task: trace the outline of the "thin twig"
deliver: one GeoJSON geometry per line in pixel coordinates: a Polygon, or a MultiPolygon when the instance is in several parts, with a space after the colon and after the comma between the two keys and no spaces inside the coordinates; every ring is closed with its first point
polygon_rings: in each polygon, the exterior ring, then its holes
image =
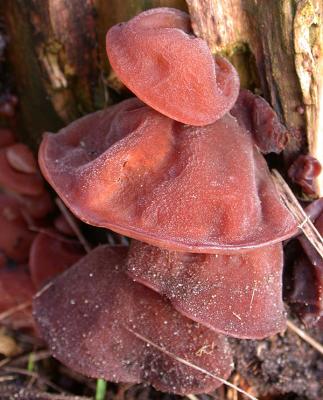
{"type": "Polygon", "coordinates": [[[165,354],[179,362],[208,376],[214,379],[219,381],[227,386],[235,389],[239,392],[245,395],[253,400],[258,400],[257,398],[236,386],[230,382],[196,365],[176,355],[148,339],[137,332],[126,326],[125,328],[139,339],[150,345],[165,354]]]}
{"type": "Polygon", "coordinates": [[[91,247],[90,245],[85,238],[82,233],[75,221],[74,218],[68,210],[60,198],[56,197],[55,201],[58,207],[66,219],[72,229],[82,245],[87,253],[91,252],[91,247]]]}
{"type": "Polygon", "coordinates": [[[291,190],[287,184],[277,170],[272,170],[272,175],[278,191],[284,203],[290,212],[296,219],[299,225],[298,225],[305,235],[310,242],[320,255],[323,259],[323,239],[321,235],[316,228],[301,206],[291,190]]]}
{"type": "Polygon", "coordinates": [[[58,386],[50,381],[46,378],[42,376],[35,372],[31,372],[24,369],[13,367],[7,366],[9,367],[4,367],[4,370],[9,372],[31,377],[42,381],[49,387],[60,393],[64,393],[63,389],[58,386]]]}
{"type": "Polygon", "coordinates": [[[2,313],[0,313],[0,321],[2,321],[6,319],[16,313],[30,307],[32,303],[30,302],[32,301],[28,301],[24,303],[22,303],[9,309],[2,313]]]}
{"type": "Polygon", "coordinates": [[[299,328],[292,322],[289,319],[287,322],[287,327],[305,341],[318,351],[323,355],[323,345],[318,342],[310,336],[305,332],[299,328]]]}
{"type": "Polygon", "coordinates": [[[196,395],[190,394],[186,394],[188,395],[184,396],[191,400],[199,400],[199,399],[196,395]]]}

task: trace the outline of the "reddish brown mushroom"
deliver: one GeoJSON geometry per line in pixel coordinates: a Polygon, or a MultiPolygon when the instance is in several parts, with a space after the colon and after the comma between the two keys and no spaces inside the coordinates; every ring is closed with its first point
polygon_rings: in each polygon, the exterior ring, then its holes
{"type": "Polygon", "coordinates": [[[267,337],[281,331],[285,328],[285,318],[282,297],[282,277],[283,255],[281,244],[271,246],[236,255],[219,255],[197,254],[170,251],[151,246],[135,240],[132,244],[127,263],[128,274],[137,281],[168,297],[175,308],[187,317],[221,333],[240,338],[250,338],[257,339],[267,337]]]}
{"type": "Polygon", "coordinates": [[[3,147],[0,151],[0,186],[6,190],[11,191],[24,195],[37,196],[43,193],[44,189],[44,185],[42,180],[38,173],[28,174],[20,172],[14,169],[7,159],[7,149],[3,147]]]}
{"type": "Polygon", "coordinates": [[[6,156],[9,163],[15,170],[21,172],[29,174],[35,174],[37,171],[37,163],[30,149],[25,144],[21,143],[17,143],[11,145],[6,148],[6,156]]]}
{"type": "Polygon", "coordinates": [[[36,288],[39,288],[52,279],[64,271],[79,260],[79,259],[85,255],[83,248],[77,243],[62,237],[61,238],[57,235],[53,237],[45,233],[39,233],[34,240],[30,251],[29,266],[32,280],[36,288]]]}
{"type": "Polygon", "coordinates": [[[15,196],[20,203],[22,208],[25,212],[29,216],[34,219],[41,219],[45,217],[49,214],[54,210],[54,205],[49,193],[45,191],[38,196],[16,195],[15,196]]]}
{"type": "Polygon", "coordinates": [[[10,129],[2,128],[0,128],[0,148],[8,146],[14,143],[15,141],[15,137],[13,133],[10,129]]]}
{"type": "Polygon", "coordinates": [[[295,232],[296,226],[295,222],[281,202],[272,181],[265,161],[252,142],[250,135],[229,115],[206,127],[189,127],[173,121],[151,109],[135,99],[130,99],[108,109],[91,114],[73,123],[55,135],[46,134],[40,148],[39,161],[42,172],[72,212],[87,223],[108,228],[125,235],[156,245],[175,250],[212,253],[224,251],[238,251],[281,241],[295,232]]]}
{"type": "Polygon", "coordinates": [[[291,165],[288,170],[288,175],[292,181],[299,185],[306,194],[312,195],[316,194],[315,182],[315,178],[321,173],[322,167],[319,161],[315,158],[310,155],[300,155],[291,165]]]}
{"type": "Polygon", "coordinates": [[[155,8],[142,13],[126,23],[117,24],[107,32],[106,45],[109,60],[118,77],[142,100],[153,108],[165,115],[182,123],[199,126],[213,123],[231,109],[237,98],[239,89],[239,80],[238,75],[233,66],[226,60],[220,56],[213,57],[205,41],[194,36],[191,31],[189,15],[181,11],[170,8],[155,8]]]}
{"type": "MultiPolygon", "coordinates": [[[[28,272],[28,267],[24,265],[15,265],[11,264],[8,264],[0,269],[0,313],[4,312],[20,305],[30,302],[35,291],[28,272]]],[[[34,324],[30,307],[27,307],[14,313],[8,318],[1,322],[5,323],[16,329],[23,328],[33,328],[34,324]]]]}
{"type": "Polygon", "coordinates": [[[288,132],[285,126],[280,123],[277,115],[267,102],[262,97],[254,95],[253,93],[248,90],[241,90],[238,99],[230,113],[236,117],[239,123],[247,129],[252,135],[254,140],[260,151],[267,154],[271,152],[279,153],[286,147],[288,140],[288,132]]]}
{"type": "Polygon", "coordinates": [[[0,251],[4,253],[8,257],[18,262],[25,262],[28,258],[30,246],[35,236],[35,234],[29,230],[28,226],[23,216],[19,202],[11,196],[0,194],[0,251]]]}
{"type": "Polygon", "coordinates": [[[224,337],[186,318],[173,309],[169,303],[157,294],[128,278],[123,269],[127,249],[102,246],[97,248],[45,288],[34,300],[34,314],[41,333],[47,341],[54,356],[75,370],[91,377],[100,377],[109,380],[135,383],[148,382],[160,390],[182,394],[189,393],[204,393],[213,390],[222,383],[212,378],[181,362],[178,357],[225,379],[230,374],[232,363],[229,347],[224,337]],[[172,353],[177,359],[171,356],[167,352],[172,353]]]}

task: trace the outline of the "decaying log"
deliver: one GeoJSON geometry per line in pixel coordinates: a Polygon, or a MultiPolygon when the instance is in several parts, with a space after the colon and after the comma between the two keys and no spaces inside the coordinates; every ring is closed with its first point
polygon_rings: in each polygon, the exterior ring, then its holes
{"type": "Polygon", "coordinates": [[[19,101],[20,128],[23,133],[23,139],[36,148],[44,131],[55,131],[76,118],[89,112],[105,107],[113,102],[114,85],[113,77],[109,76],[109,68],[105,50],[105,35],[108,28],[117,23],[128,19],[145,9],[161,6],[167,6],[186,9],[185,0],[149,0],[145,1],[119,0],[1,0],[0,5],[0,13],[4,18],[5,26],[9,41],[7,52],[9,67],[12,72],[19,101]]]}
{"type": "MultiPolygon", "coordinates": [[[[301,152],[305,150],[301,137],[305,138],[310,153],[316,157],[323,163],[323,21],[323,2],[319,0],[282,0],[278,1],[258,0],[187,0],[193,23],[194,32],[207,41],[213,52],[225,54],[238,68],[243,86],[259,89],[270,102],[294,136],[284,154],[287,165],[301,152]]],[[[322,173],[317,182],[317,193],[323,196],[323,178],[322,173]]]]}

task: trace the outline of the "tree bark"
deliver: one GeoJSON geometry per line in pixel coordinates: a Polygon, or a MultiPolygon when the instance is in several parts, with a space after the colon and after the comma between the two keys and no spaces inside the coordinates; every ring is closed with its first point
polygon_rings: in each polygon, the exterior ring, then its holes
{"type": "MultiPolygon", "coordinates": [[[[308,151],[323,163],[323,16],[323,2],[319,0],[197,0],[187,0],[192,19],[193,28],[196,34],[206,40],[214,53],[221,53],[229,57],[239,71],[242,86],[257,89],[270,102],[285,124],[295,134],[283,154],[287,165],[301,152],[308,151]]],[[[323,197],[323,173],[317,181],[317,193],[323,197]]]]}

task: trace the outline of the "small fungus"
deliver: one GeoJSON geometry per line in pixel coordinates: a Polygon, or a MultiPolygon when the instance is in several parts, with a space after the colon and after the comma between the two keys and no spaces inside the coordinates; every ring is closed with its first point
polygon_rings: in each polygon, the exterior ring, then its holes
{"type": "Polygon", "coordinates": [[[15,143],[15,137],[13,133],[10,129],[2,128],[0,128],[0,148],[5,147],[6,147],[15,143]]]}
{"type": "Polygon", "coordinates": [[[79,244],[59,236],[53,237],[45,233],[39,233],[33,242],[30,251],[29,264],[32,280],[36,288],[39,288],[59,274],[77,262],[77,261],[86,254],[79,244]]]}
{"type": "Polygon", "coordinates": [[[25,173],[29,174],[33,174],[37,172],[37,164],[35,159],[30,149],[25,144],[21,143],[17,143],[7,147],[6,152],[6,156],[9,163],[15,170],[25,173]]]}
{"type": "MultiPolygon", "coordinates": [[[[33,294],[35,293],[35,289],[30,278],[28,271],[28,267],[25,265],[8,265],[8,264],[1,268],[0,269],[0,313],[5,312],[17,306],[23,305],[31,302],[33,294]]],[[[29,306],[19,311],[17,311],[2,322],[7,324],[16,329],[23,328],[34,328],[34,323],[29,306]]]]}
{"type": "Polygon", "coordinates": [[[131,90],[142,100],[153,108],[165,115],[182,123],[199,126],[213,123],[231,109],[237,98],[239,90],[239,79],[236,70],[226,59],[218,56],[213,57],[205,41],[194,36],[191,31],[189,15],[179,10],[168,8],[156,8],[142,13],[127,22],[113,26],[107,33],[106,46],[109,60],[115,72],[127,87],[131,90]]]}
{"type": "Polygon", "coordinates": [[[300,155],[291,165],[288,170],[288,174],[291,180],[300,186],[305,193],[309,195],[316,195],[315,184],[315,178],[321,173],[322,167],[320,163],[317,159],[310,155],[300,155]]]}
{"type": "Polygon", "coordinates": [[[3,187],[7,190],[15,192],[19,194],[33,196],[37,196],[43,193],[44,189],[44,185],[43,181],[41,177],[38,173],[24,173],[16,170],[9,162],[7,156],[7,148],[0,148],[0,186],[3,187]]]}
{"type": "Polygon", "coordinates": [[[284,149],[288,142],[288,131],[280,122],[277,115],[268,103],[262,97],[254,95],[251,91],[243,89],[240,93],[238,99],[230,113],[236,117],[239,123],[247,129],[252,135],[254,140],[260,151],[266,154],[272,152],[279,153],[284,149]]]}
{"type": "Polygon", "coordinates": [[[181,394],[210,392],[222,383],[183,363],[178,359],[183,359],[215,375],[225,379],[229,376],[232,366],[232,360],[228,343],[225,337],[188,319],[173,309],[169,302],[156,293],[128,278],[124,271],[126,248],[113,248],[106,246],[100,246],[94,250],[46,287],[34,300],[34,314],[42,335],[48,343],[54,356],[73,369],[88,376],[99,377],[109,380],[133,383],[146,382],[150,383],[159,390],[181,394]]]}
{"type": "Polygon", "coordinates": [[[29,230],[28,225],[22,213],[20,204],[14,197],[0,193],[0,250],[8,257],[18,262],[25,262],[28,258],[30,246],[35,236],[35,234],[29,230]]]}

